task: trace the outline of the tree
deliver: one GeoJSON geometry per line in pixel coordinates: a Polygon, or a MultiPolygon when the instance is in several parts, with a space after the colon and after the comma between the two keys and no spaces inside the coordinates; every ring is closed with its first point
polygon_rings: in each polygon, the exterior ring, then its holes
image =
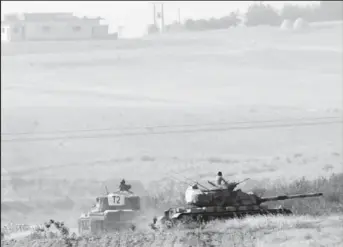
{"type": "Polygon", "coordinates": [[[312,5],[300,6],[288,4],[284,5],[284,6],[281,10],[280,16],[284,19],[296,20],[298,18],[302,18],[308,21],[320,21],[343,20],[343,1],[321,1],[319,5],[312,5]]]}
{"type": "Polygon", "coordinates": [[[148,27],[148,34],[152,34],[157,33],[159,32],[159,28],[155,25],[154,24],[150,24],[148,27]]]}
{"type": "Polygon", "coordinates": [[[318,9],[319,7],[314,5],[298,6],[297,5],[285,4],[281,10],[280,16],[284,19],[288,19],[293,21],[297,19],[298,18],[302,18],[308,21],[316,21],[318,18],[318,9]]]}
{"type": "Polygon", "coordinates": [[[319,10],[319,15],[320,13],[321,20],[325,21],[334,20],[343,20],[343,2],[341,1],[320,1],[319,10]]]}
{"type": "Polygon", "coordinates": [[[246,23],[244,23],[248,26],[267,25],[275,26],[280,25],[282,20],[280,16],[275,9],[270,6],[271,5],[261,4],[254,4],[249,7],[247,12],[246,15],[246,23]]]}
{"type": "Polygon", "coordinates": [[[194,30],[195,28],[195,21],[191,19],[188,19],[186,20],[184,25],[187,30],[194,30]]]}
{"type": "Polygon", "coordinates": [[[204,19],[194,20],[190,19],[186,20],[185,24],[184,25],[187,30],[199,31],[203,30],[207,30],[226,29],[232,27],[230,26],[235,26],[239,24],[240,20],[238,17],[238,13],[234,12],[233,11],[230,15],[222,17],[218,19],[214,18],[212,18],[208,20],[204,19]]]}
{"type": "Polygon", "coordinates": [[[239,24],[240,20],[238,17],[238,13],[234,12],[233,12],[228,16],[226,16],[219,19],[220,24],[222,28],[228,28],[233,26],[237,26],[239,24]]]}

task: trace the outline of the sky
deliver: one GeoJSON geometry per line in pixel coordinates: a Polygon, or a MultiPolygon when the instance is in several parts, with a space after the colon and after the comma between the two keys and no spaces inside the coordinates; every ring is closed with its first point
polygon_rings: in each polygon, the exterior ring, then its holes
{"type": "MultiPolygon", "coordinates": [[[[153,1],[62,1],[1,1],[1,19],[4,14],[12,13],[33,12],[72,12],[76,15],[81,16],[88,16],[90,17],[99,16],[103,17],[110,26],[110,32],[115,32],[118,26],[123,26],[124,36],[131,37],[138,37],[142,35],[146,32],[147,25],[153,23],[153,1]]],[[[164,3],[165,23],[168,24],[178,19],[178,9],[180,9],[181,21],[191,18],[196,19],[202,18],[207,19],[212,17],[217,18],[227,15],[233,11],[239,10],[243,12],[252,4],[257,1],[168,1],[164,3]]],[[[281,8],[285,3],[298,4],[303,4],[316,3],[313,1],[268,1],[268,3],[276,8],[281,8]]],[[[156,1],[157,4],[163,1],[156,1]]]]}

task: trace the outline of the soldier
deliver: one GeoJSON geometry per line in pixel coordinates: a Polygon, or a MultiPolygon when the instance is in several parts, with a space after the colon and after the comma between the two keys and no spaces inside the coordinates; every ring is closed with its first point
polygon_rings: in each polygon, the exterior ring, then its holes
{"type": "Polygon", "coordinates": [[[123,179],[120,184],[119,187],[120,191],[124,191],[131,192],[129,190],[131,189],[131,185],[127,184],[126,183],[124,179],[123,179]]]}
{"type": "Polygon", "coordinates": [[[99,212],[100,210],[100,200],[98,197],[96,200],[96,204],[94,205],[93,206],[91,210],[91,212],[99,212]]]}
{"type": "Polygon", "coordinates": [[[158,230],[158,229],[157,225],[156,227],[157,219],[155,216],[153,219],[153,222],[148,225],[154,230],[158,230]]]}
{"type": "Polygon", "coordinates": [[[192,187],[192,189],[198,190],[199,188],[197,184],[193,184],[192,187]]]}
{"type": "Polygon", "coordinates": [[[220,170],[217,174],[216,179],[216,184],[217,186],[221,186],[223,182],[223,185],[227,185],[228,184],[224,179],[222,176],[222,172],[220,170]]]}
{"type": "Polygon", "coordinates": [[[123,178],[122,181],[120,183],[119,187],[120,191],[126,191],[127,189],[126,182],[123,178]]]}

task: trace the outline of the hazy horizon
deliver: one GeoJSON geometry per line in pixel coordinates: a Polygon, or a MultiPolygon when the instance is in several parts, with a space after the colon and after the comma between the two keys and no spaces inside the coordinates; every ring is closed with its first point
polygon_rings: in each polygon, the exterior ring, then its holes
{"type": "MultiPolygon", "coordinates": [[[[124,26],[123,33],[125,37],[138,37],[143,35],[146,29],[147,25],[153,23],[153,6],[151,1],[132,1],[128,2],[118,1],[84,1],[81,6],[80,1],[1,1],[1,18],[3,19],[4,14],[30,12],[72,12],[76,15],[81,16],[100,16],[105,18],[110,27],[110,32],[116,31],[119,25],[124,26]]],[[[217,18],[227,15],[231,12],[238,10],[243,12],[256,1],[229,1],[225,2],[219,1],[205,1],[201,2],[183,1],[172,1],[164,3],[165,23],[169,24],[178,19],[178,9],[180,9],[181,15],[181,21],[191,18],[196,19],[216,17],[217,18]]],[[[276,8],[281,8],[285,3],[294,4],[311,4],[319,2],[317,1],[270,1],[267,3],[276,8]]]]}

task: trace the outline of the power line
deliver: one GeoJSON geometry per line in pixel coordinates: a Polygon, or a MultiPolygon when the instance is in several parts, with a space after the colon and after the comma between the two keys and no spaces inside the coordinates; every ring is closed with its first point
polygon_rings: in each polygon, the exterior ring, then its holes
{"type": "Polygon", "coordinates": [[[303,123],[281,124],[253,126],[237,126],[218,128],[205,128],[199,129],[177,130],[166,131],[152,132],[138,132],[111,134],[84,135],[79,135],[59,137],[54,137],[20,138],[16,138],[4,140],[0,140],[3,142],[28,142],[47,141],[60,140],[83,139],[88,139],[109,138],[113,138],[135,136],[147,136],[152,135],[175,134],[189,133],[204,132],[211,132],[235,130],[261,129],[274,128],[294,127],[303,126],[312,126],[332,124],[338,123],[342,123],[342,120],[338,120],[336,121],[308,122],[303,123]]]}
{"type": "Polygon", "coordinates": [[[169,128],[188,127],[211,126],[216,126],[232,124],[243,124],[266,123],[284,122],[289,121],[304,121],[321,120],[340,119],[340,117],[317,117],[313,118],[305,118],[283,119],[266,120],[254,121],[233,121],[213,122],[201,124],[187,124],[165,125],[144,126],[136,127],[128,127],[108,128],[90,129],[68,130],[64,130],[40,132],[29,132],[7,133],[1,133],[2,136],[8,136],[31,135],[51,135],[67,133],[97,132],[110,131],[133,130],[144,130],[148,129],[169,128]]]}

